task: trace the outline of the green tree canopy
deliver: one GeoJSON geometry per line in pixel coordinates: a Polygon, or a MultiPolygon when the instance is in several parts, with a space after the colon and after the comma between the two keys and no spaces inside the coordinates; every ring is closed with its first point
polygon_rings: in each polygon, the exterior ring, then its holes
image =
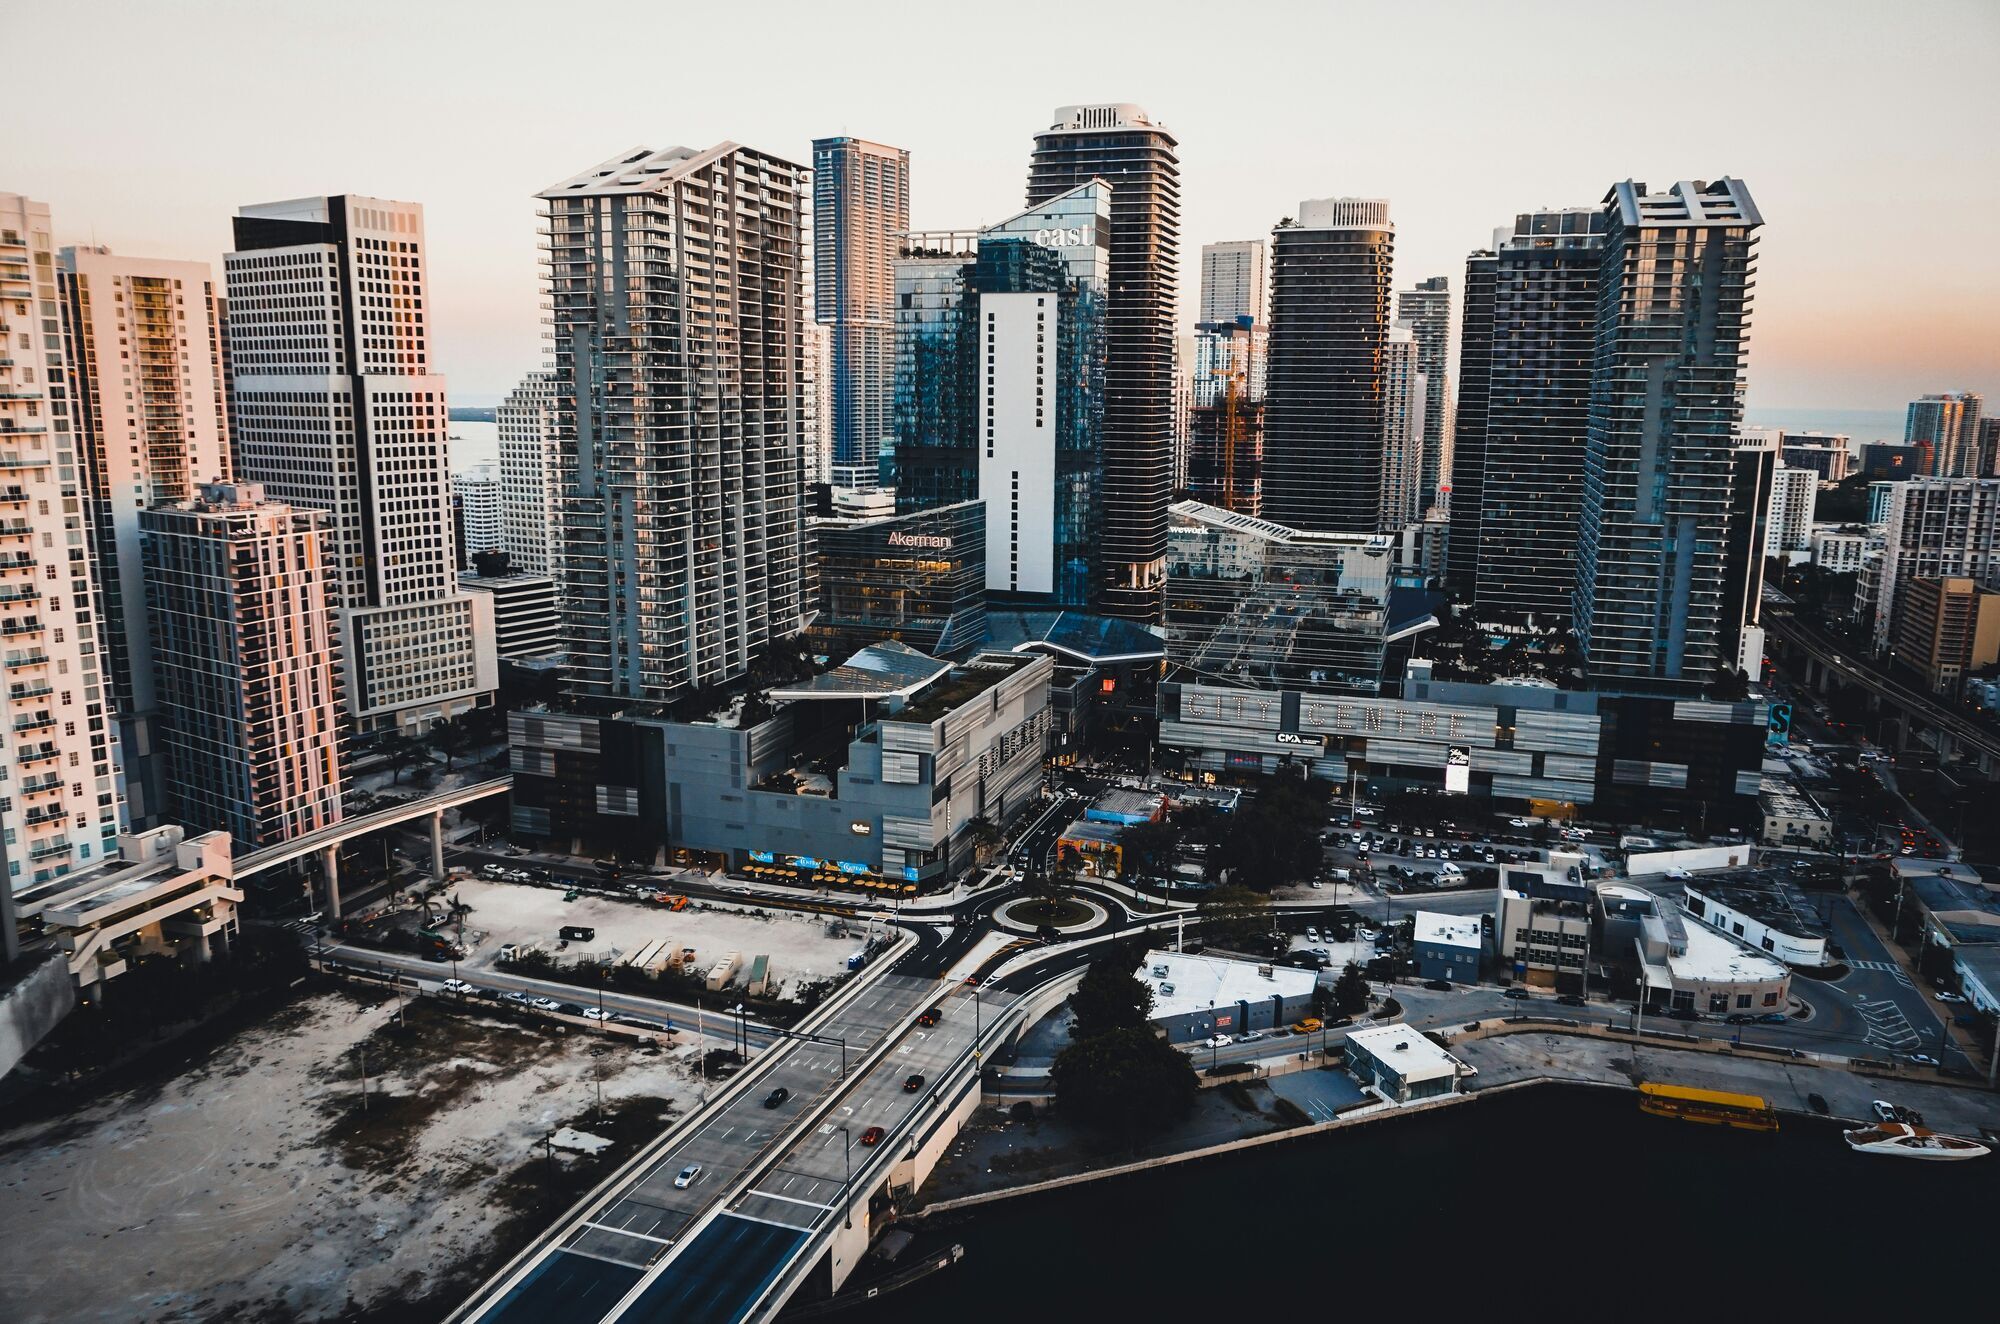
{"type": "Polygon", "coordinates": [[[1240,943],[1266,931],[1269,897],[1239,883],[1217,888],[1206,896],[1196,910],[1203,923],[1203,934],[1212,940],[1225,943],[1240,943]]]}
{"type": "Polygon", "coordinates": [[[1165,1128],[1188,1116],[1200,1088],[1188,1056],[1159,1038],[1149,1026],[1114,1030],[1073,1042],[1056,1057],[1050,1073],[1058,1105],[1073,1121],[1105,1138],[1128,1142],[1165,1128]]]}
{"type": "Polygon", "coordinates": [[[1324,784],[1296,778],[1274,778],[1240,804],[1233,814],[1220,850],[1221,862],[1235,881],[1262,892],[1313,876],[1323,859],[1320,837],[1329,815],[1324,784]]]}
{"type": "Polygon", "coordinates": [[[1091,964],[1068,1001],[1075,1018],[1070,1037],[1074,1041],[1117,1030],[1145,1027],[1151,1014],[1153,990],[1132,972],[1139,955],[1129,946],[1119,942],[1091,964]]]}
{"type": "Polygon", "coordinates": [[[1120,834],[1121,860],[1121,875],[1128,878],[1135,876],[1162,877],[1171,871],[1179,856],[1180,831],[1172,822],[1162,820],[1143,822],[1126,826],[1120,834]]]}
{"type": "Polygon", "coordinates": [[[1342,1015],[1355,1015],[1366,1011],[1369,1003],[1370,987],[1359,965],[1350,961],[1334,986],[1334,1002],[1337,1009],[1342,1015]]]}

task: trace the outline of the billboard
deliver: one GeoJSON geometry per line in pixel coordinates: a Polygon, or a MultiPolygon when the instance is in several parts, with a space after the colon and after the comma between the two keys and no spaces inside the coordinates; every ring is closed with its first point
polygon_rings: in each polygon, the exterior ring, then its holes
{"type": "Polygon", "coordinates": [[[1445,776],[1445,791],[1450,794],[1468,794],[1470,787],[1470,748],[1465,746],[1449,746],[1447,754],[1445,776]]]}
{"type": "Polygon", "coordinates": [[[1792,704],[1783,702],[1777,702],[1770,705],[1767,722],[1767,747],[1784,747],[1788,745],[1792,719],[1792,704]]]}

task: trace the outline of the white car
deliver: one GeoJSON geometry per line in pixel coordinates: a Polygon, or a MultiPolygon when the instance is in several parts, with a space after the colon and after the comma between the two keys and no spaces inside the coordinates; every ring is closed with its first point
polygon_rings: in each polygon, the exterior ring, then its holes
{"type": "Polygon", "coordinates": [[[1942,1003],[1953,1004],[1961,1004],[1966,1002],[1965,997],[1952,992],[1940,990],[1935,993],[1936,1000],[1942,1003]]]}
{"type": "Polygon", "coordinates": [[[1517,828],[1526,828],[1531,826],[1530,820],[1523,818],[1517,818],[1509,819],[1509,826],[1517,828]]]}
{"type": "Polygon", "coordinates": [[[562,1005],[554,999],[545,997],[535,997],[530,1000],[530,1005],[544,1011],[555,1011],[562,1005]]]}
{"type": "Polygon", "coordinates": [[[1440,866],[1440,875],[1448,877],[1462,876],[1462,870],[1459,865],[1454,862],[1447,860],[1440,866]]]}
{"type": "Polygon", "coordinates": [[[1209,1037],[1204,1041],[1204,1045],[1213,1049],[1228,1045],[1233,1042],[1230,1035],[1214,1035],[1209,1037]]]}
{"type": "Polygon", "coordinates": [[[611,1019],[612,1013],[597,1007],[586,1007],[582,1014],[585,1019],[596,1021],[607,1021],[611,1019]]]}
{"type": "Polygon", "coordinates": [[[442,991],[457,994],[470,994],[476,992],[475,987],[468,982],[457,978],[444,980],[441,986],[442,991]]]}
{"type": "Polygon", "coordinates": [[[1676,881],[1684,881],[1691,880],[1693,876],[1688,870],[1680,868],[1670,868],[1665,873],[1666,878],[1676,881]]]}
{"type": "Polygon", "coordinates": [[[1315,927],[1308,926],[1304,932],[1304,936],[1308,942],[1317,942],[1320,938],[1319,930],[1315,927]]]}
{"type": "Polygon", "coordinates": [[[674,1188],[683,1189],[690,1187],[698,1178],[702,1170],[701,1164],[695,1163],[685,1166],[674,1179],[674,1188]]]}

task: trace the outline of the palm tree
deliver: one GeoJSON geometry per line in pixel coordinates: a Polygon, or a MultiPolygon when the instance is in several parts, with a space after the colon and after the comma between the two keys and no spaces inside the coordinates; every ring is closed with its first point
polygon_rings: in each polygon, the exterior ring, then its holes
{"type": "Polygon", "coordinates": [[[422,747],[414,738],[399,730],[383,736],[379,742],[378,747],[394,772],[393,782],[399,783],[404,772],[414,767],[425,759],[422,747]]]}

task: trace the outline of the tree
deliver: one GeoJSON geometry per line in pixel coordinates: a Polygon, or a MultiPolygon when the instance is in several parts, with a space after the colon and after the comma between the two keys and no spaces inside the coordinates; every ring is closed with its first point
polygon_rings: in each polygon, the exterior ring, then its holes
{"type": "Polygon", "coordinates": [[[1254,938],[1269,929],[1265,918],[1269,903],[1269,897],[1247,886],[1232,884],[1218,888],[1206,896],[1197,908],[1205,935],[1213,940],[1229,944],[1238,944],[1254,938]]]}
{"type": "Polygon", "coordinates": [[[416,739],[401,731],[395,731],[382,736],[377,747],[394,772],[393,782],[400,783],[403,773],[425,761],[427,757],[422,746],[416,739]]]}
{"type": "Polygon", "coordinates": [[[1075,1018],[1070,1035],[1073,1041],[1117,1030],[1143,1027],[1149,1022],[1152,1006],[1152,988],[1132,972],[1139,957],[1130,946],[1119,942],[1092,963],[1067,1002],[1075,1018]]]}
{"type": "Polygon", "coordinates": [[[968,839],[973,848],[975,865],[982,864],[989,860],[995,851],[1004,841],[1004,836],[989,818],[981,814],[968,822],[968,839]]]}
{"type": "Polygon", "coordinates": [[[1356,1015],[1366,1011],[1370,997],[1370,987],[1359,965],[1349,961],[1334,987],[1333,997],[1336,1009],[1343,1015],[1356,1015]]]}
{"type": "Polygon", "coordinates": [[[1120,834],[1121,863],[1120,872],[1123,877],[1163,877],[1170,873],[1179,857],[1180,831],[1174,824],[1163,820],[1137,823],[1125,827],[1120,834]]]}
{"type": "Polygon", "coordinates": [[[445,757],[445,773],[451,772],[456,756],[465,752],[472,742],[472,732],[468,724],[460,718],[444,718],[435,723],[428,733],[428,743],[445,757]]]}
{"type": "Polygon", "coordinates": [[[1313,876],[1323,859],[1320,837],[1329,814],[1324,784],[1292,778],[1274,778],[1235,809],[1219,851],[1221,866],[1229,870],[1234,880],[1261,891],[1313,876]]]}
{"type": "Polygon", "coordinates": [[[1107,1139],[1131,1141],[1147,1133],[1156,1132],[1188,1116],[1200,1089],[1189,1057],[1160,1038],[1149,1026],[1121,1028],[1073,1042],[1055,1057],[1050,1076],[1058,1106],[1077,1123],[1107,1139]]]}

